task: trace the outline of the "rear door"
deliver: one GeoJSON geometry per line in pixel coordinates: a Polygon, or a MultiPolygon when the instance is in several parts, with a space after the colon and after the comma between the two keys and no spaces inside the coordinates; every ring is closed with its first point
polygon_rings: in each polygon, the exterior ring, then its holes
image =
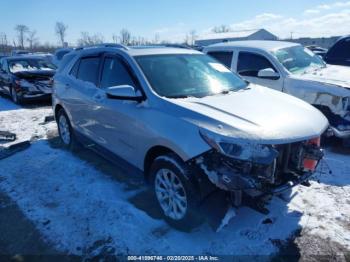
{"type": "Polygon", "coordinates": [[[209,51],[207,54],[212,57],[214,58],[231,70],[232,66],[233,51],[209,51]]]}
{"type": "Polygon", "coordinates": [[[252,83],[257,84],[271,88],[279,91],[283,91],[283,77],[282,79],[281,74],[268,58],[267,58],[261,54],[258,54],[253,52],[243,51],[239,51],[238,56],[236,72],[245,79],[252,83]],[[278,79],[272,78],[271,79],[263,78],[258,77],[258,72],[264,69],[271,69],[279,74],[280,76],[278,79]]]}
{"type": "Polygon", "coordinates": [[[94,103],[94,99],[99,92],[98,83],[100,65],[101,59],[101,55],[96,55],[92,56],[86,56],[79,59],[72,68],[69,75],[62,88],[65,89],[64,94],[60,95],[64,101],[64,103],[67,108],[71,118],[72,123],[76,130],[80,132],[89,138],[95,141],[95,135],[93,131],[98,124],[94,118],[94,114],[93,111],[96,110],[94,103]]]}

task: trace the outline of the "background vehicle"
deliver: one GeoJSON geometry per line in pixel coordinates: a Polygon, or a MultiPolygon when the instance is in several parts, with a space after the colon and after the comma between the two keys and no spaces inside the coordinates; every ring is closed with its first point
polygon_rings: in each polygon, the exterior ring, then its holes
{"type": "Polygon", "coordinates": [[[340,38],[329,50],[325,56],[325,60],[327,63],[335,65],[339,65],[350,66],[350,36],[347,36],[340,38]]]}
{"type": "Polygon", "coordinates": [[[305,47],[312,51],[316,54],[323,58],[324,58],[324,57],[328,50],[325,48],[320,47],[315,45],[309,45],[311,46],[307,46],[305,47]]]}
{"type": "Polygon", "coordinates": [[[72,51],[74,49],[70,48],[59,48],[61,49],[57,49],[54,54],[52,59],[52,63],[53,63],[58,67],[64,55],[72,51]]]}
{"type": "Polygon", "coordinates": [[[234,72],[236,72],[250,82],[269,87],[276,90],[295,96],[313,105],[319,109],[327,116],[335,136],[346,139],[350,138],[350,69],[343,67],[331,65],[326,65],[323,60],[307,49],[298,44],[278,41],[239,41],[213,45],[206,48],[205,52],[224,64],[234,72]]]}
{"type": "Polygon", "coordinates": [[[213,59],[195,50],[180,48],[129,48],[118,45],[99,46],[75,50],[65,57],[60,68],[54,78],[53,107],[62,143],[68,147],[74,147],[76,139],[107,158],[144,174],[153,187],[154,197],[168,222],[177,228],[185,229],[198,223],[198,210],[206,196],[217,194],[221,197],[217,205],[228,208],[227,200],[231,199],[236,207],[242,205],[242,193],[253,197],[280,192],[307,179],[313,172],[322,155],[318,139],[328,126],[328,121],[317,109],[294,97],[248,83],[213,59]]]}
{"type": "Polygon", "coordinates": [[[52,78],[55,72],[56,66],[47,61],[45,57],[29,55],[22,55],[20,56],[16,56],[6,57],[1,59],[0,78],[0,92],[9,95],[15,103],[20,103],[26,100],[41,99],[50,99],[52,91],[52,78]]]}
{"type": "Polygon", "coordinates": [[[22,55],[30,54],[30,51],[24,50],[12,50],[11,52],[11,56],[15,56],[22,55]]]}

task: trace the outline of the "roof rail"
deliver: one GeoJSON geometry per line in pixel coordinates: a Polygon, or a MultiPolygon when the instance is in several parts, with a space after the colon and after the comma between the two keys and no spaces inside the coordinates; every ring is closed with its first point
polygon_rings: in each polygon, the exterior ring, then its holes
{"type": "Polygon", "coordinates": [[[82,50],[91,48],[108,47],[120,48],[121,49],[128,50],[130,49],[126,46],[122,44],[110,43],[102,43],[100,44],[84,46],[81,46],[74,49],[77,50],[82,50]]]}

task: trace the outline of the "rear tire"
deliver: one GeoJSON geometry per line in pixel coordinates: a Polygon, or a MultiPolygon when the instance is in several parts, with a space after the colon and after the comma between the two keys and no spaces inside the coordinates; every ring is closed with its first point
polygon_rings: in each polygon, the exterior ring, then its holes
{"type": "Polygon", "coordinates": [[[74,133],[68,117],[64,110],[60,109],[57,114],[56,116],[56,120],[58,128],[58,132],[62,143],[65,148],[74,151],[79,148],[79,145],[75,138],[74,133]]]}
{"type": "Polygon", "coordinates": [[[179,230],[188,232],[202,223],[202,215],[198,212],[199,202],[199,195],[194,188],[191,182],[188,178],[191,174],[190,174],[186,165],[181,159],[174,154],[168,154],[156,158],[153,163],[150,169],[150,178],[151,180],[153,197],[160,209],[167,223],[179,230]]]}

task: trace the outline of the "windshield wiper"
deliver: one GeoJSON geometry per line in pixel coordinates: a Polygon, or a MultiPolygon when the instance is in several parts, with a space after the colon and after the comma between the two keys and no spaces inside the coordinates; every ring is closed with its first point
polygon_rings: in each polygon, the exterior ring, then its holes
{"type": "Polygon", "coordinates": [[[178,99],[181,98],[187,98],[190,96],[186,95],[178,95],[174,96],[165,96],[168,98],[178,99]]]}

